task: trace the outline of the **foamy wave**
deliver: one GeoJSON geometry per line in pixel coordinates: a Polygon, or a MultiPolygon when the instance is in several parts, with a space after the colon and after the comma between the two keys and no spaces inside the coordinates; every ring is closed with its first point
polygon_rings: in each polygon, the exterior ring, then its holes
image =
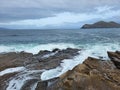
{"type": "Polygon", "coordinates": [[[83,47],[87,49],[81,51],[79,55],[74,57],[73,59],[67,59],[66,61],[66,59],[61,62],[60,66],[57,67],[53,69],[49,70],[46,71],[42,73],[41,78],[42,80],[46,80],[51,79],[57,77],[58,77],[64,73],[69,70],[71,70],[77,65],[81,63],[90,56],[90,57],[101,58],[102,56],[102,59],[109,60],[107,53],[107,51],[113,51],[120,50],[120,44],[112,44],[108,43],[110,44],[103,44],[91,45],[87,45],[83,47]]]}
{"type": "Polygon", "coordinates": [[[38,44],[40,45],[36,44],[38,45],[34,44],[23,44],[11,45],[7,46],[9,45],[0,45],[0,53],[7,52],[18,52],[23,51],[31,53],[36,54],[41,50],[49,50],[50,51],[56,48],[63,49],[65,49],[69,47],[70,48],[77,48],[77,46],[73,44],[59,43],[52,43],[50,44],[38,44]]]}
{"type": "Polygon", "coordinates": [[[0,76],[2,76],[6,74],[17,72],[19,72],[25,69],[25,67],[16,67],[14,68],[9,68],[4,70],[0,72],[0,76]]]}

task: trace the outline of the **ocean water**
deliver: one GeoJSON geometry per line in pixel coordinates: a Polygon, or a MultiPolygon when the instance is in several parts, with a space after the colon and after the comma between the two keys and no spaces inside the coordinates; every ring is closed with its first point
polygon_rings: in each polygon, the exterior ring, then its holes
{"type": "MultiPolygon", "coordinates": [[[[61,62],[60,66],[57,67],[53,69],[43,71],[42,75],[40,76],[41,80],[46,80],[54,78],[59,76],[67,71],[72,69],[77,65],[81,63],[89,56],[97,58],[103,57],[101,58],[105,60],[109,60],[109,59],[107,55],[107,51],[113,51],[120,50],[120,29],[113,28],[111,29],[91,29],[67,30],[0,30],[0,53],[14,52],[18,52],[22,51],[29,52],[35,54],[36,54],[41,50],[53,50],[54,48],[65,49],[69,47],[72,48],[77,48],[81,49],[80,54],[72,59],[66,60],[66,59],[61,62]]],[[[34,72],[32,71],[31,71],[25,75],[21,75],[17,77],[26,77],[21,80],[17,80],[13,78],[9,83],[7,90],[20,90],[25,81],[30,79],[33,77],[27,77],[29,73],[30,74],[34,72]],[[20,81],[21,85],[19,83],[20,81]],[[13,86],[14,84],[14,88],[13,86]]],[[[5,70],[4,69],[3,73],[6,74],[9,69],[5,70]]],[[[32,90],[36,90],[34,86],[32,90]]],[[[17,67],[16,68],[12,71],[16,71],[17,67]]],[[[26,73],[26,70],[23,70],[23,72],[25,71],[26,73]]]]}
{"type": "Polygon", "coordinates": [[[118,50],[120,45],[120,29],[117,29],[114,28],[110,29],[88,29],[70,30],[0,30],[0,53],[10,52],[15,51],[23,51],[30,52],[35,54],[39,52],[39,50],[51,50],[55,48],[58,48],[63,49],[68,47],[77,48],[85,49],[89,49],[93,48],[94,50],[98,50],[95,52],[99,52],[97,51],[105,49],[108,50],[118,50]]]}

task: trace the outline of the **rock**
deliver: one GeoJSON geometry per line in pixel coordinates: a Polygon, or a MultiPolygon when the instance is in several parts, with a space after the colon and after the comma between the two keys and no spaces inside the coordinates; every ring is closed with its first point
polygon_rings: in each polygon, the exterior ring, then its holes
{"type": "Polygon", "coordinates": [[[38,82],[36,89],[37,90],[46,90],[47,86],[47,82],[45,81],[41,81],[43,82],[38,82]]]}
{"type": "Polygon", "coordinates": [[[51,69],[56,67],[60,65],[61,61],[65,59],[70,59],[79,54],[78,51],[80,51],[80,49],[76,49],[68,48],[67,49],[59,50],[56,52],[52,52],[54,51],[49,52],[49,54],[46,54],[45,54],[41,56],[40,52],[39,54],[33,56],[34,58],[38,58],[37,59],[33,59],[33,61],[37,60],[39,62],[34,63],[33,67],[36,69],[51,69]],[[51,56],[46,58],[41,58],[45,55],[49,55],[51,56]],[[52,54],[54,55],[50,55],[51,54],[52,54]]]}
{"type": "Polygon", "coordinates": [[[14,52],[9,52],[11,53],[1,54],[0,55],[0,71],[1,71],[7,68],[11,68],[20,66],[24,66],[25,64],[25,62],[29,61],[29,60],[33,55],[34,54],[23,52],[18,53],[14,52]]]}
{"type": "Polygon", "coordinates": [[[78,51],[81,51],[78,49],[66,48],[68,49],[58,50],[60,49],[55,49],[52,51],[41,51],[37,54],[35,55],[29,53],[23,52],[17,53],[13,52],[5,54],[0,54],[0,70],[3,70],[10,67],[19,66],[25,66],[29,71],[29,73],[31,69],[34,72],[29,74],[26,72],[19,73],[21,72],[7,74],[0,77],[0,89],[5,90],[6,90],[7,84],[11,78],[20,78],[19,75],[26,75],[33,78],[26,80],[21,88],[21,90],[30,90],[32,86],[33,86],[37,83],[38,83],[36,89],[37,90],[120,90],[120,71],[119,66],[120,68],[120,61],[119,63],[120,57],[120,53],[119,51],[113,52],[108,52],[108,56],[109,56],[111,60],[103,60],[90,57],[87,58],[83,63],[78,65],[71,70],[68,71],[62,75],[56,78],[50,79],[52,80],[41,81],[40,76],[42,72],[35,72],[34,70],[51,69],[55,68],[60,65],[61,61],[65,59],[70,59],[79,54],[78,51]],[[44,55],[49,55],[50,53],[50,56],[43,58],[44,55]],[[38,61],[39,59],[40,61],[40,62],[38,61]]]}
{"type": "Polygon", "coordinates": [[[117,23],[112,21],[110,22],[101,21],[97,22],[93,24],[86,24],[81,27],[83,29],[97,28],[120,28],[120,24],[117,23]]]}
{"type": "Polygon", "coordinates": [[[56,48],[51,51],[54,53],[58,51],[60,51],[60,49],[56,48]]]}
{"type": "Polygon", "coordinates": [[[22,87],[21,90],[31,90],[31,88],[37,81],[38,83],[38,79],[30,79],[29,81],[28,79],[22,87]]]}
{"type": "Polygon", "coordinates": [[[6,84],[9,78],[13,77],[18,73],[9,73],[11,74],[7,74],[3,76],[0,76],[0,90],[6,90],[6,86],[7,88],[6,84]]]}
{"type": "Polygon", "coordinates": [[[120,68],[120,52],[118,51],[114,52],[108,52],[108,55],[111,60],[116,66],[119,70],[120,68]]]}
{"type": "Polygon", "coordinates": [[[44,81],[39,81],[35,90],[50,90],[53,84],[55,84],[59,79],[60,78],[56,78],[52,79],[44,81]]]}
{"type": "MultiPolygon", "coordinates": [[[[0,71],[4,70],[8,68],[19,67],[19,66],[23,66],[28,70],[30,71],[28,72],[24,72],[20,71],[20,72],[14,74],[14,73],[9,74],[5,75],[4,74],[1,78],[0,76],[0,89],[5,90],[6,90],[7,84],[11,78],[22,78],[18,76],[21,75],[21,72],[26,75],[27,73],[28,75],[27,76],[33,77],[33,79],[27,80],[26,80],[24,84],[21,88],[21,90],[30,90],[30,87],[34,85],[33,84],[38,82],[38,80],[41,81],[40,78],[40,76],[42,72],[37,72],[37,70],[35,74],[35,70],[50,69],[51,69],[55,68],[59,66],[62,60],[66,59],[70,59],[79,54],[79,52],[78,54],[79,49],[76,49],[68,48],[63,50],[55,49],[53,51],[49,51],[45,50],[46,51],[41,51],[37,54],[33,55],[34,54],[23,52],[25,51],[19,52],[13,52],[2,54],[0,54],[0,71]],[[33,73],[28,74],[32,69],[33,71],[33,73]],[[45,56],[47,55],[47,57],[45,58],[42,57],[45,56]]],[[[44,87],[44,83],[42,82],[38,84],[42,86],[39,86],[44,88],[42,89],[44,90],[45,87],[44,87]]]]}
{"type": "Polygon", "coordinates": [[[39,52],[37,52],[39,53],[35,55],[39,55],[43,56],[43,55],[51,53],[51,51],[45,50],[39,52]]]}
{"type": "Polygon", "coordinates": [[[114,63],[113,63],[110,61],[106,61],[102,60],[89,57],[89,58],[84,61],[83,64],[81,64],[77,65],[74,69],[67,72],[59,77],[58,82],[54,83],[53,85],[49,86],[47,90],[120,90],[120,70],[115,67],[114,63]]]}

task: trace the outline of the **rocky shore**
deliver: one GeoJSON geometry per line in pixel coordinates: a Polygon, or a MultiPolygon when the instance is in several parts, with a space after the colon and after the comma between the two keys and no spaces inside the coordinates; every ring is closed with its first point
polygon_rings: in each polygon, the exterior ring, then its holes
{"type": "Polygon", "coordinates": [[[30,53],[22,52],[17,52],[19,53],[13,52],[2,54],[0,54],[0,89],[3,90],[120,90],[120,53],[119,51],[113,52],[107,52],[110,59],[111,60],[103,60],[91,57],[88,57],[83,63],[78,65],[71,70],[70,70],[63,74],[58,77],[48,80],[44,80],[44,81],[40,79],[40,75],[46,70],[52,69],[55,68],[60,65],[61,61],[65,59],[71,59],[78,55],[81,50],[80,49],[76,49],[68,48],[64,50],[55,49],[52,51],[40,51],[39,53],[34,55],[30,53]],[[8,72],[9,70],[9,74],[8,72]]]}

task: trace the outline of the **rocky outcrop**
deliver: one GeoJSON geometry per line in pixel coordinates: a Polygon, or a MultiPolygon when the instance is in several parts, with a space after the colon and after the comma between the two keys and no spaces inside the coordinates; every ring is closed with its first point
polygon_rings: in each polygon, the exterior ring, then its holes
{"type": "Polygon", "coordinates": [[[108,55],[113,63],[117,66],[116,67],[120,69],[120,52],[118,51],[114,52],[108,52],[108,55]]]}
{"type": "MultiPolygon", "coordinates": [[[[120,70],[113,61],[116,57],[117,58],[120,60],[119,58],[120,54],[119,56],[120,53],[118,51],[116,52],[109,52],[108,54],[111,59],[112,60],[102,60],[90,57],[89,57],[81,64],[77,65],[74,69],[69,71],[62,75],[60,77],[53,81],[53,83],[49,84],[49,81],[43,82],[47,84],[43,87],[46,88],[43,90],[120,90],[120,70]]],[[[39,87],[36,88],[38,90],[42,90],[39,87]]],[[[41,86],[41,81],[40,84],[41,86]]],[[[39,82],[38,85],[39,86],[39,82]]]]}
{"type": "MultiPolygon", "coordinates": [[[[80,53],[77,52],[81,50],[77,49],[68,48],[64,50],[55,49],[52,51],[40,51],[38,54],[34,55],[30,53],[21,52],[19,53],[11,52],[13,53],[1,54],[0,57],[0,69],[1,71],[9,67],[14,67],[14,63],[16,67],[17,66],[23,66],[30,71],[22,72],[21,73],[19,72],[9,73],[2,76],[0,76],[0,89],[2,90],[6,90],[7,84],[11,78],[15,79],[16,81],[26,77],[23,76],[27,76],[27,77],[31,76],[34,78],[30,78],[27,80],[23,82],[25,83],[21,86],[20,90],[29,90],[34,87],[35,89],[36,90],[120,90],[120,53],[119,51],[113,52],[108,52],[108,57],[109,55],[110,60],[103,60],[90,57],[87,58],[83,63],[78,65],[71,70],[67,71],[67,72],[60,76],[49,80],[43,81],[40,78],[40,76],[42,72],[35,72],[35,70],[49,69],[57,67],[61,62],[61,60],[66,59],[72,58],[80,53]],[[7,64],[4,63],[8,62],[7,63],[7,64]],[[18,76],[21,75],[21,77],[18,76]]],[[[15,83],[13,83],[12,87],[16,88],[15,85],[15,83]]]]}
{"type": "Polygon", "coordinates": [[[110,22],[101,21],[97,22],[93,24],[86,24],[81,27],[83,29],[97,28],[120,28],[120,24],[117,23],[112,21],[110,22]]]}
{"type": "Polygon", "coordinates": [[[16,52],[9,52],[11,53],[1,54],[0,55],[0,71],[4,70],[4,69],[16,67],[20,66],[24,66],[25,62],[29,61],[32,57],[33,55],[34,54],[23,52],[18,53],[16,52]]]}
{"type": "MultiPolygon", "coordinates": [[[[3,76],[0,76],[0,89],[3,90],[7,90],[4,88],[6,88],[5,84],[6,84],[13,78],[20,80],[21,78],[21,80],[27,77],[24,76],[31,77],[34,79],[30,79],[25,81],[23,87],[22,85],[21,90],[30,90],[31,86],[38,82],[38,81],[42,81],[40,79],[40,74],[43,72],[39,70],[46,69],[52,69],[60,65],[61,61],[64,59],[68,59],[72,58],[77,55],[80,53],[78,53],[79,49],[75,49],[69,48],[61,50],[57,49],[52,50],[54,51],[50,51],[44,50],[46,51],[41,51],[37,54],[34,55],[30,53],[22,52],[13,52],[2,54],[0,54],[0,71],[3,71],[9,68],[14,68],[22,66],[26,68],[26,71],[24,72],[16,72],[4,74],[3,76]],[[27,71],[28,70],[30,71],[27,71]]],[[[15,86],[15,84],[12,85],[15,86]]]]}

